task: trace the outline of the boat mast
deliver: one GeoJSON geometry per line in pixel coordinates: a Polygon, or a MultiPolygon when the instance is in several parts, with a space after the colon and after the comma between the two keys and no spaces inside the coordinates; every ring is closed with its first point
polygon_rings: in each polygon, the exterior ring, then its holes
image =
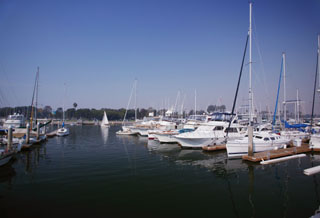
{"type": "Polygon", "coordinates": [[[252,2],[249,2],[249,116],[248,135],[248,154],[249,156],[253,156],[253,136],[252,111],[253,104],[252,99],[252,57],[252,28],[251,24],[252,14],[252,2]]]}
{"type": "Polygon", "coordinates": [[[37,113],[38,99],[38,90],[39,76],[39,67],[37,67],[37,77],[36,82],[37,80],[36,85],[36,94],[35,109],[35,125],[37,125],[37,113]]]}
{"type": "Polygon", "coordinates": [[[300,104],[299,100],[300,102],[299,97],[299,89],[297,89],[297,121],[296,119],[297,123],[300,123],[300,114],[299,116],[300,112],[300,104]]]}
{"type": "Polygon", "coordinates": [[[195,112],[194,110],[195,120],[196,118],[196,112],[197,106],[196,108],[197,100],[196,102],[197,98],[196,100],[197,95],[196,88],[195,90],[195,112]]]}
{"type": "MultiPolygon", "coordinates": [[[[314,85],[313,98],[312,106],[311,119],[311,124],[310,122],[311,130],[312,130],[313,121],[314,109],[315,98],[316,88],[316,84],[317,78],[319,71],[320,67],[319,66],[320,44],[320,35],[318,35],[318,41],[317,58],[316,69],[314,85]]],[[[320,88],[319,87],[317,91],[320,92],[320,88]]],[[[319,84],[320,86],[320,82],[319,80],[319,84]]],[[[312,131],[311,132],[312,134],[312,131]]]]}
{"type": "MultiPolygon", "coordinates": [[[[65,120],[65,98],[64,96],[63,105],[63,123],[65,120]]],[[[66,83],[64,83],[65,89],[65,96],[66,94],[66,83]]]]}
{"type": "Polygon", "coordinates": [[[137,92],[136,94],[137,90],[137,80],[135,80],[135,87],[134,85],[135,89],[135,107],[134,105],[135,109],[135,123],[137,120],[137,103],[136,105],[137,97],[137,92]]]}
{"type": "Polygon", "coordinates": [[[284,100],[283,104],[284,114],[284,121],[287,121],[286,106],[286,56],[284,52],[282,53],[283,63],[283,71],[284,75],[283,73],[284,85],[284,100]]]}
{"type": "MultiPolygon", "coordinates": [[[[320,73],[320,66],[319,65],[320,59],[319,55],[320,57],[320,35],[318,35],[318,49],[317,53],[318,52],[317,60],[318,66],[317,64],[318,69],[317,67],[317,72],[320,73]]],[[[317,91],[320,92],[320,75],[319,78],[319,82],[318,86],[319,86],[317,91]]]]}
{"type": "MultiPolygon", "coordinates": [[[[31,106],[30,122],[30,129],[34,128],[33,127],[33,123],[34,107],[34,100],[37,89],[39,69],[39,66],[38,68],[38,72],[37,70],[34,86],[32,99],[31,106]]],[[[35,116],[35,121],[36,119],[36,118],[35,116]]],[[[35,111],[36,112],[36,108],[35,111]]],[[[34,114],[36,115],[36,113],[34,114]]]]}
{"type": "Polygon", "coordinates": [[[251,23],[252,17],[252,2],[250,2],[249,5],[249,126],[251,126],[253,121],[252,112],[253,107],[252,96],[252,21],[251,23]]]}

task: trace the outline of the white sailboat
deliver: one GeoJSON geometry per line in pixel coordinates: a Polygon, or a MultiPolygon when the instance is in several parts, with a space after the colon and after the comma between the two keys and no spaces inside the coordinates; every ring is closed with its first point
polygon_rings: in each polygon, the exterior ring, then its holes
{"type": "Polygon", "coordinates": [[[104,115],[102,121],[100,125],[102,127],[110,127],[108,119],[105,111],[104,110],[104,115]]]}
{"type": "Polygon", "coordinates": [[[248,34],[249,38],[249,119],[248,134],[241,139],[228,140],[226,146],[228,157],[229,158],[241,157],[243,155],[250,154],[254,152],[259,152],[264,151],[281,148],[290,141],[282,137],[274,134],[270,132],[257,133],[257,132],[253,133],[253,129],[252,125],[253,119],[252,115],[254,110],[253,109],[252,86],[252,45],[251,47],[252,41],[252,1],[249,4],[249,30],[248,34]]]}
{"type": "Polygon", "coordinates": [[[65,127],[65,116],[64,103],[63,105],[63,117],[62,128],[60,128],[58,129],[56,134],[58,135],[56,136],[66,136],[70,134],[68,133],[70,133],[68,128],[65,127]]]}

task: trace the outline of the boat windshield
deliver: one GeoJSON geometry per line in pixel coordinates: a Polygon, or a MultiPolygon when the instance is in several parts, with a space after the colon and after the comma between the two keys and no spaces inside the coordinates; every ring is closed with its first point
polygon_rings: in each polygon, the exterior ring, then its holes
{"type": "Polygon", "coordinates": [[[230,114],[232,113],[213,113],[211,116],[211,121],[229,121],[235,116],[230,114]]]}

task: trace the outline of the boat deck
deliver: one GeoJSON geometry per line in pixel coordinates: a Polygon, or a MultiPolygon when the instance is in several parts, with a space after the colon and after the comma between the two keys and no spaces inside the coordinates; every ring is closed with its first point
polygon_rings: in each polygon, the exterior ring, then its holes
{"type": "Polygon", "coordinates": [[[242,156],[242,159],[248,161],[255,162],[259,162],[263,160],[268,160],[283,157],[297,154],[304,153],[312,151],[312,150],[309,146],[309,144],[303,144],[299,147],[291,147],[284,149],[273,150],[255,153],[253,154],[255,155],[251,156],[246,155],[242,156]]]}

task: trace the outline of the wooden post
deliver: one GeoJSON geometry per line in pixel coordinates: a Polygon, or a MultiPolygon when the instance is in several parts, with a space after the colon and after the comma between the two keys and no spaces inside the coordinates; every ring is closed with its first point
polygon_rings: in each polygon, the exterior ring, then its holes
{"type": "Polygon", "coordinates": [[[40,123],[37,123],[37,140],[39,140],[40,134],[40,123]]]}
{"type": "Polygon", "coordinates": [[[253,156],[253,128],[252,126],[248,126],[248,156],[253,156]]]}
{"type": "Polygon", "coordinates": [[[26,136],[26,144],[29,144],[30,138],[30,125],[31,124],[27,123],[26,128],[27,129],[26,136]]]}
{"type": "Polygon", "coordinates": [[[9,126],[8,130],[8,134],[7,147],[8,152],[11,148],[12,146],[12,136],[13,138],[12,132],[12,128],[13,127],[9,126]]]}

